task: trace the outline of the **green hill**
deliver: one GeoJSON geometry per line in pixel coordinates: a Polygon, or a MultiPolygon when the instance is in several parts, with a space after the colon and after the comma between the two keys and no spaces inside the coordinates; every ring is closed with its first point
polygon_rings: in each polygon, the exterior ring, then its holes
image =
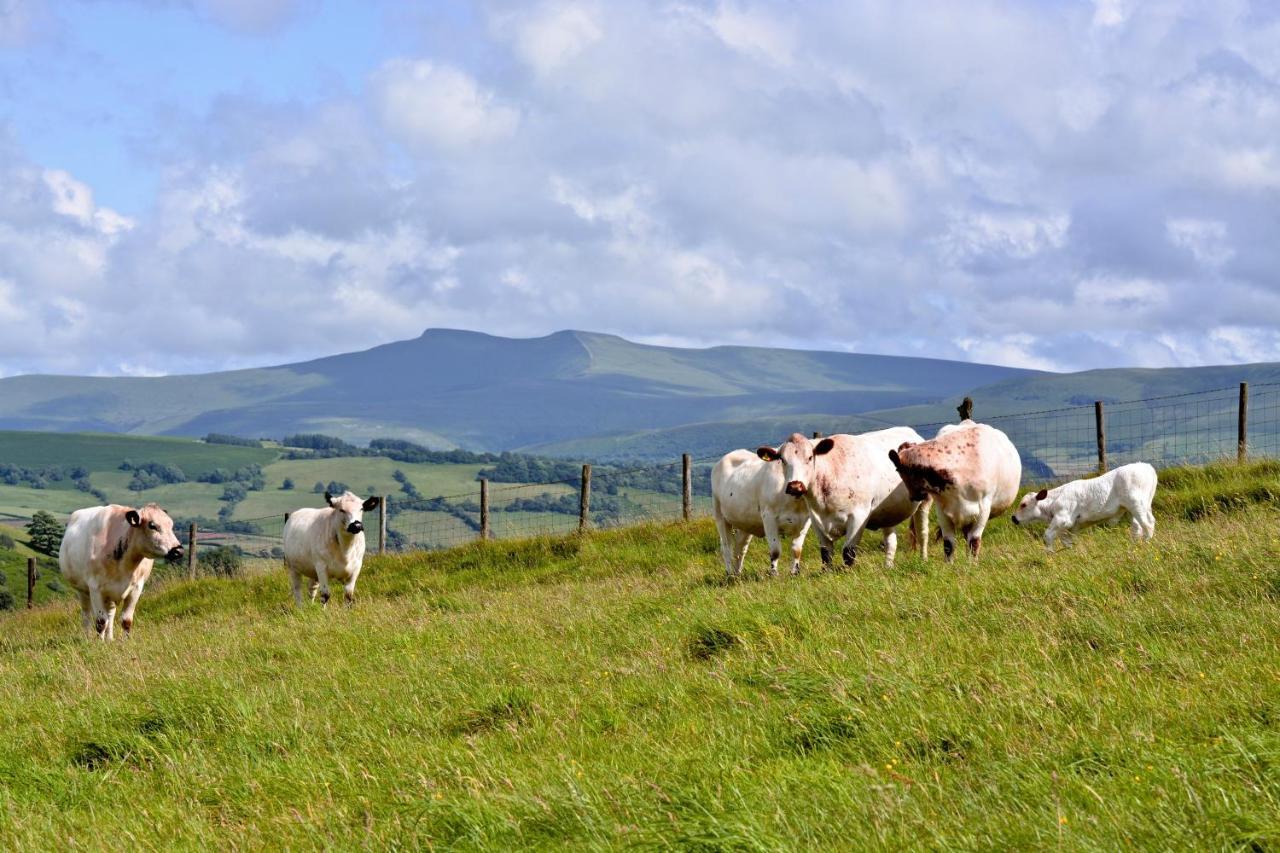
{"type": "Polygon", "coordinates": [[[870,547],[854,570],[769,580],[758,542],[748,556],[748,579],[724,586],[711,524],[649,526],[578,538],[502,543],[367,562],[355,608],[291,610],[280,570],[234,580],[158,581],[141,600],[134,639],[109,645],[83,640],[69,602],[0,618],[0,730],[0,846],[10,850],[72,845],[103,850],[128,837],[159,848],[524,848],[869,849],[918,847],[1005,849],[1266,849],[1280,843],[1280,709],[1276,467],[1163,473],[1156,540],[1139,547],[1116,527],[1088,531],[1071,551],[1047,556],[1033,536],[1002,521],[993,524],[980,566],[903,555],[886,571],[870,547]]]}
{"type": "Polygon", "coordinates": [[[317,431],[363,442],[376,437],[404,438],[437,447],[462,446],[474,449],[502,449],[624,430],[666,427],[698,421],[746,418],[760,413],[845,412],[924,402],[997,380],[1029,373],[1012,368],[926,359],[738,347],[687,349],[641,345],[608,335],[569,331],[532,339],[508,339],[470,332],[435,329],[413,340],[291,365],[199,375],[140,378],[25,376],[0,379],[0,428],[199,436],[213,431],[255,437],[317,431]]]}
{"type": "Polygon", "coordinates": [[[792,432],[855,433],[895,425],[913,425],[929,438],[940,424],[956,421],[956,407],[966,394],[975,400],[975,417],[1007,430],[1021,451],[1037,458],[1050,459],[1067,474],[1090,466],[1096,443],[1093,404],[1098,399],[1109,405],[1109,439],[1116,453],[1172,462],[1206,459],[1234,451],[1239,382],[1248,381],[1254,388],[1250,432],[1256,444],[1280,453],[1280,363],[1191,368],[1098,370],[1069,374],[1040,374],[1010,379],[945,396],[939,402],[837,415],[819,414],[753,417],[735,421],[698,423],[537,444],[524,448],[526,452],[603,460],[667,459],[686,451],[698,457],[720,454],[730,449],[778,442],[792,432]]]}

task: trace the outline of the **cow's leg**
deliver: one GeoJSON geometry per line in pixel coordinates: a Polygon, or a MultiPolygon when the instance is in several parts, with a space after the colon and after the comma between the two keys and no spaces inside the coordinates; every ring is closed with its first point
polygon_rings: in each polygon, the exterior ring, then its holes
{"type": "Polygon", "coordinates": [[[811,525],[811,521],[807,521],[804,525],[793,539],[791,550],[793,559],[793,563],[791,571],[792,576],[798,576],[800,573],[802,552],[805,539],[808,531],[811,525]]]}
{"type": "Polygon", "coordinates": [[[938,524],[942,534],[944,555],[945,561],[949,563],[954,560],[955,552],[955,531],[954,526],[949,516],[944,512],[939,512],[938,520],[938,524]]]}
{"type": "Polygon", "coordinates": [[[866,523],[870,515],[870,508],[864,509],[860,509],[850,516],[846,524],[845,535],[845,544],[842,550],[842,557],[846,566],[851,566],[856,559],[858,547],[865,528],[866,523]]]}
{"type": "Polygon", "coordinates": [[[1143,538],[1144,528],[1142,524],[1139,520],[1136,514],[1130,513],[1130,518],[1129,531],[1131,539],[1138,541],[1143,538]]]}
{"type": "Polygon", "coordinates": [[[134,621],[135,610],[145,585],[145,581],[138,581],[127,591],[122,603],[121,624],[125,637],[129,637],[134,621]]]}
{"type": "Polygon", "coordinates": [[[736,537],[723,517],[718,511],[713,515],[721,547],[721,554],[727,577],[732,577],[733,573],[735,541],[736,537]]]}
{"type": "Polygon", "coordinates": [[[750,542],[753,538],[751,534],[741,530],[734,529],[732,532],[734,537],[733,548],[732,576],[741,576],[746,555],[750,542]]]}
{"type": "Polygon", "coordinates": [[[1141,522],[1144,528],[1144,538],[1148,541],[1154,537],[1156,525],[1156,520],[1154,514],[1151,509],[1150,505],[1145,505],[1141,511],[1142,515],[1141,522]]]}
{"type": "Polygon", "coordinates": [[[286,565],[289,576],[291,591],[296,607],[303,607],[302,584],[302,575],[291,566],[286,565]]]}
{"type": "Polygon", "coordinates": [[[769,572],[770,576],[777,576],[777,565],[781,555],[781,541],[777,518],[770,512],[765,512],[762,518],[766,541],[768,542],[770,563],[769,572]]]}
{"type": "Polygon", "coordinates": [[[979,515],[977,521],[968,532],[967,539],[971,557],[976,560],[980,556],[982,535],[989,520],[991,511],[991,503],[989,499],[984,499],[980,505],[979,515]]]}
{"type": "Polygon", "coordinates": [[[317,599],[319,587],[318,581],[313,579],[308,583],[308,594],[310,602],[315,603],[317,599]]]}
{"type": "Polygon", "coordinates": [[[896,528],[887,528],[884,533],[884,545],[886,558],[886,567],[892,568],[895,559],[897,548],[897,533],[896,528]]]}
{"type": "Polygon", "coordinates": [[[824,524],[819,523],[817,527],[819,537],[820,551],[820,555],[823,571],[828,571],[832,569],[834,542],[833,538],[828,533],[824,524]]]}
{"type": "Polygon", "coordinates": [[[331,596],[330,591],[327,568],[323,563],[317,563],[316,567],[317,581],[316,581],[320,599],[322,606],[326,606],[331,596]]]}
{"type": "Polygon", "coordinates": [[[82,628],[86,635],[91,635],[93,632],[93,614],[89,591],[78,591],[78,596],[81,608],[82,624],[82,628]]]}
{"type": "Polygon", "coordinates": [[[100,588],[91,585],[89,593],[94,622],[94,630],[99,639],[107,639],[108,616],[106,604],[100,588]]]}
{"type": "Polygon", "coordinates": [[[353,605],[355,600],[355,590],[358,573],[358,571],[351,574],[348,580],[343,584],[344,599],[344,603],[349,607],[353,605]]]}

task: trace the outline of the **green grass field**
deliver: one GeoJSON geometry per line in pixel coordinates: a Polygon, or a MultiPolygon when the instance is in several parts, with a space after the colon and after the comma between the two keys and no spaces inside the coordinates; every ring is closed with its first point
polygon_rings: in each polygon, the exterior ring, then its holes
{"type": "Polygon", "coordinates": [[[744,581],[724,584],[711,523],[649,525],[580,537],[471,545],[457,550],[368,560],[355,608],[291,610],[279,568],[236,580],[168,581],[146,591],[133,639],[108,645],[82,639],[69,602],[0,618],[0,730],[0,848],[66,847],[327,848],[437,847],[458,849],[676,847],[706,850],[804,848],[1271,848],[1280,840],[1280,465],[1163,472],[1156,539],[1136,546],[1122,527],[1091,530],[1070,550],[1047,556],[1033,534],[996,520],[979,565],[906,555],[889,571],[871,546],[852,570],[820,574],[810,552],[801,578],[767,578],[763,549],[753,544],[744,581]]]}

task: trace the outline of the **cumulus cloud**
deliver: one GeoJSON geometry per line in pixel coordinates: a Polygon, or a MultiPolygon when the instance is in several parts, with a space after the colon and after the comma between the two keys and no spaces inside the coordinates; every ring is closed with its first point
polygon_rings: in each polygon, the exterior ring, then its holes
{"type": "MultiPolygon", "coordinates": [[[[1056,369],[1280,359],[1280,248],[1272,235],[1280,204],[1280,20],[1258,4],[978,2],[787,4],[762,0],[656,0],[626,4],[577,0],[483,0],[453,22],[456,44],[428,49],[430,33],[403,32],[355,83],[288,98],[231,86],[211,103],[164,115],[163,147],[143,151],[157,193],[148,208],[125,217],[103,201],[91,175],[0,141],[0,353],[6,368],[147,373],[290,360],[415,335],[425,326],[459,326],[515,336],[586,327],[656,341],[800,346],[982,360],[1056,369]],[[183,334],[119,337],[114,328],[170,329],[181,316],[183,334]]],[[[307,2],[180,1],[208,19],[241,32],[274,32],[312,8],[307,2]]],[[[0,0],[0,11],[35,8],[23,0],[0,0]]],[[[0,40],[19,27],[0,13],[0,40]]]]}
{"type": "Polygon", "coordinates": [[[517,111],[498,102],[493,93],[485,90],[469,75],[459,69],[424,60],[395,59],[383,66],[375,76],[373,86],[381,118],[390,132],[408,146],[421,149],[439,148],[457,152],[469,146],[495,142],[510,136],[517,126],[519,118],[517,111]]]}

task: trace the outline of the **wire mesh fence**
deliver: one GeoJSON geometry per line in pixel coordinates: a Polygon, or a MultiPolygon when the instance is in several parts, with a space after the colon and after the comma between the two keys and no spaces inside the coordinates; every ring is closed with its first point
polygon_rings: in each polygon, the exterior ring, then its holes
{"type": "MultiPolygon", "coordinates": [[[[430,497],[393,495],[385,499],[385,511],[365,513],[367,548],[374,553],[382,542],[389,551],[448,548],[485,539],[513,539],[619,527],[647,521],[669,521],[710,513],[710,469],[723,452],[653,464],[585,466],[581,474],[547,482],[476,482],[474,489],[430,497]]],[[[1060,482],[1138,460],[1160,466],[1238,459],[1244,437],[1249,458],[1280,457],[1280,382],[1254,385],[1248,391],[1235,387],[1145,399],[1088,401],[1062,408],[984,416],[979,409],[978,419],[1004,431],[1018,449],[1022,460],[1024,485],[1060,482]]],[[[196,535],[198,550],[228,546],[249,557],[281,558],[286,513],[200,525],[196,535]]],[[[944,422],[910,424],[925,438],[933,438],[944,422]]],[[[781,435],[760,435],[759,445],[776,445],[781,435]]]]}

